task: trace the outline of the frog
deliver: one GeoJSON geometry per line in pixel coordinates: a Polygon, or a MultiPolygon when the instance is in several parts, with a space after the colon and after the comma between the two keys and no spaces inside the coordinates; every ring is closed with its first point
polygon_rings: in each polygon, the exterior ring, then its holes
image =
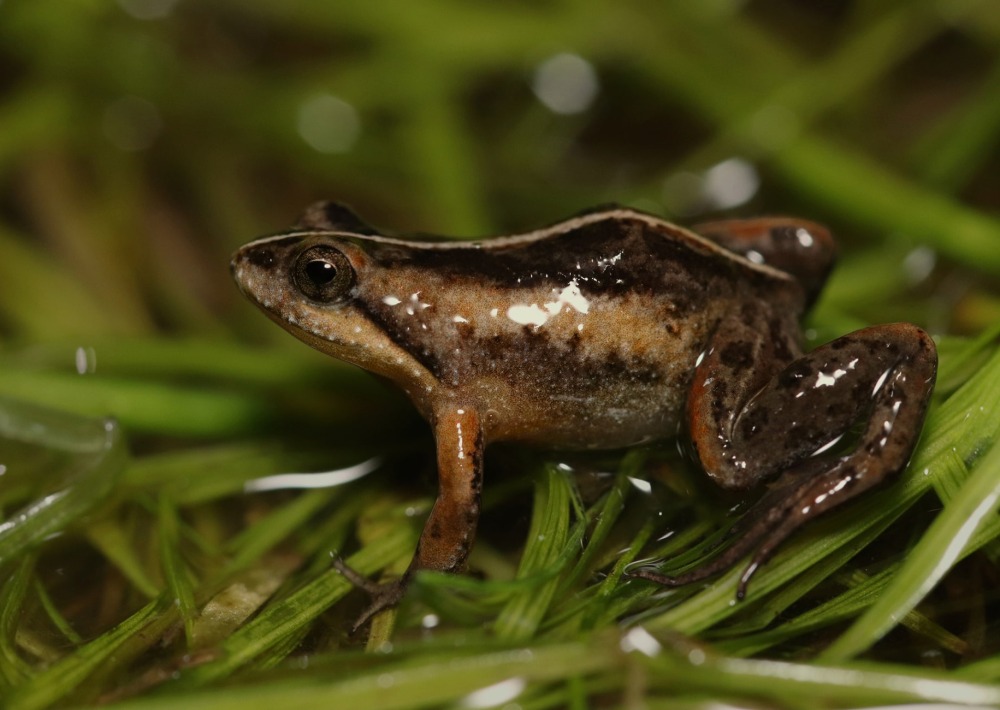
{"type": "Polygon", "coordinates": [[[355,629],[377,612],[398,605],[417,571],[462,572],[474,541],[481,508],[484,451],[491,442],[512,442],[555,450],[621,449],[681,438],[706,476],[725,491],[764,491],[733,528],[720,554],[698,568],[671,577],[648,565],[632,569],[627,575],[671,588],[706,580],[747,558],[735,594],[743,599],[750,579],[784,541],[806,523],[898,475],[916,446],[935,381],[937,357],[934,341],[924,330],[908,322],[869,326],[805,351],[801,323],[820,293],[835,260],[836,246],[830,231],[813,221],[781,216],[709,221],[686,228],[639,210],[613,205],[592,209],[534,231],[469,241],[398,236],[375,229],[346,206],[329,200],[310,206],[292,229],[251,241],[233,254],[230,270],[240,290],[274,322],[311,347],[361,368],[401,389],[432,427],[436,448],[438,491],[405,574],[393,580],[375,584],[337,559],[337,569],[372,596],[355,629]]]}

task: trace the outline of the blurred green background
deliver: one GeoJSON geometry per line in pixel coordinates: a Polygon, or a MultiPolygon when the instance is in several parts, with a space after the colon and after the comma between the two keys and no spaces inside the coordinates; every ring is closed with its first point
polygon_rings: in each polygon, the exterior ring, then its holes
{"type": "MultiPolygon", "coordinates": [[[[532,229],[601,203],[620,202],[684,224],[721,216],[792,214],[827,224],[842,244],[841,264],[806,326],[811,343],[875,322],[909,319],[941,339],[940,399],[972,381],[980,397],[988,397],[996,325],[1000,320],[1000,5],[994,0],[903,0],[503,1],[0,0],[0,396],[93,417],[118,419],[108,477],[66,515],[11,542],[0,527],[0,589],[9,611],[0,623],[1,695],[22,709],[135,695],[162,681],[151,669],[188,668],[187,649],[214,649],[243,619],[214,636],[198,625],[207,601],[242,575],[278,568],[248,616],[277,588],[284,602],[324,575],[324,551],[352,540],[390,540],[358,564],[368,572],[409,557],[415,527],[394,538],[368,519],[403,503],[369,483],[345,503],[334,494],[247,501],[240,497],[245,480],[270,472],[351,464],[386,451],[400,460],[401,499],[434,493],[426,433],[404,403],[348,368],[313,353],[262,317],[237,292],[228,274],[229,253],[256,236],[284,229],[313,200],[335,198],[386,230],[470,237],[532,229]],[[141,659],[150,642],[164,635],[167,652],[156,663],[141,659]],[[105,633],[126,617],[136,624],[114,639],[105,633]],[[39,547],[55,531],[67,531],[61,544],[39,547]],[[181,624],[184,641],[166,633],[181,624]]],[[[630,592],[602,612],[542,611],[519,632],[509,607],[498,627],[473,642],[542,639],[571,645],[546,647],[553,675],[530,686],[535,707],[583,706],[606,692],[626,703],[680,701],[648,676],[691,682],[689,704],[707,697],[696,672],[638,665],[596,652],[618,642],[565,630],[615,633],[617,618],[650,606],[649,596],[630,592]],[[580,681],[584,658],[609,675],[580,681]],[[628,672],[648,678],[621,696],[628,672]]],[[[945,668],[984,658],[974,682],[999,678],[995,633],[997,537],[979,535],[985,554],[972,590],[952,587],[941,604],[972,598],[981,617],[962,632],[927,620],[918,647],[884,646],[877,658],[945,668]]],[[[227,662],[186,678],[189,693],[245,669],[277,666],[295,649],[328,652],[361,644],[342,633],[353,606],[317,626],[282,627],[276,614],[225,648],[227,662]]],[[[82,425],[6,404],[8,467],[27,462],[30,481],[0,477],[0,509],[7,515],[74,478],[56,461],[11,440],[40,420],[57,432],[82,425]]],[[[731,641],[813,607],[794,596],[720,631],[725,593],[685,633],[730,638],[726,652],[748,656],[775,643],[731,641]]],[[[964,462],[917,518],[949,501],[993,441],[992,408],[973,398],[960,406],[983,413],[974,430],[962,429],[964,462]]],[[[498,485],[501,504],[526,496],[519,532],[527,531],[533,480],[535,509],[570,510],[577,494],[538,474],[498,485]]],[[[483,667],[508,669],[449,692],[430,659],[412,705],[452,702],[470,689],[531,671],[482,658],[483,667]]],[[[352,672],[328,670],[336,696],[388,703],[376,682],[347,687],[351,673],[380,672],[376,661],[352,655],[352,672]]],[[[513,578],[519,559],[487,532],[476,565],[486,578],[513,578]]],[[[813,689],[739,685],[740,671],[715,669],[733,682],[732,695],[811,704],[813,689]]],[[[944,423],[963,419],[958,399],[933,422],[948,432],[924,438],[931,471],[961,436],[944,423]]],[[[918,698],[877,693],[881,677],[858,683],[871,695],[838,695],[833,679],[816,680],[836,705],[918,698]]],[[[807,620],[778,647],[782,657],[812,660],[833,638],[787,643],[815,627],[807,620]]],[[[348,591],[329,581],[302,613],[311,620],[348,591]]],[[[566,597],[611,554],[594,552],[561,588],[566,597]]],[[[452,620],[457,628],[479,628],[497,609],[488,606],[452,620]]],[[[894,566],[920,537],[900,534],[887,547],[894,566]]],[[[842,624],[872,603],[867,597],[818,625],[842,624]]],[[[877,641],[842,643],[827,660],[845,660],[877,641]]],[[[672,473],[671,487],[697,500],[698,484],[672,473]]],[[[54,434],[40,445],[80,452],[54,434]]],[[[384,662],[426,662],[417,651],[384,662]]],[[[920,600],[899,594],[903,616],[920,600]]],[[[447,593],[429,583],[425,598],[447,593]]]]}
{"type": "MultiPolygon", "coordinates": [[[[306,204],[321,197],[346,201],[379,226],[409,232],[476,235],[536,227],[598,203],[620,201],[682,222],[720,214],[796,213],[828,224],[842,238],[849,260],[856,250],[897,247],[915,282],[942,256],[991,275],[1000,272],[996,213],[1000,184],[996,145],[1000,83],[996,52],[1000,14],[993,2],[743,2],[355,3],[171,2],[167,0],[26,2],[4,1],[0,18],[2,46],[0,314],[6,339],[23,341],[108,334],[225,335],[232,331],[272,330],[241,304],[225,273],[228,252],[256,235],[285,228],[306,204]]],[[[877,283],[838,283],[836,304],[872,308],[904,287],[885,269],[877,283]]],[[[977,312],[935,312],[937,330],[978,330],[986,318],[977,312]]],[[[971,295],[965,278],[938,293],[953,305],[971,295]]]]}

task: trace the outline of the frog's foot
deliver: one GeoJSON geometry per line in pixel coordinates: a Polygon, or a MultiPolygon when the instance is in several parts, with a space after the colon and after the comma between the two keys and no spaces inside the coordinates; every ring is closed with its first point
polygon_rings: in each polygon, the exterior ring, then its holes
{"type": "Polygon", "coordinates": [[[397,606],[405,595],[409,580],[409,574],[390,582],[378,583],[367,578],[349,566],[339,557],[333,557],[332,566],[346,578],[351,584],[367,593],[371,599],[370,603],[362,612],[351,627],[351,633],[355,633],[375,615],[380,612],[397,606]]]}
{"type": "Polygon", "coordinates": [[[759,568],[769,560],[777,548],[801,523],[795,514],[800,508],[810,506],[809,501],[820,495],[826,481],[833,485],[842,484],[843,476],[840,467],[817,459],[813,459],[802,463],[788,471],[773,485],[728,532],[726,539],[733,541],[715,558],[685,573],[671,576],[649,569],[642,569],[626,573],[628,577],[648,580],[667,587],[679,587],[702,581],[728,570],[749,554],[753,553],[738,582],[736,597],[739,601],[745,597],[749,582],[759,568]]]}
{"type": "Polygon", "coordinates": [[[828,501],[847,491],[863,490],[874,485],[873,465],[865,465],[856,454],[842,456],[831,464],[820,459],[813,459],[790,469],[751,508],[730,530],[728,538],[736,540],[716,558],[701,566],[679,575],[670,576],[649,570],[637,570],[627,576],[649,580],[668,587],[677,587],[701,581],[729,569],[749,553],[753,553],[738,582],[736,593],[737,601],[745,598],[749,582],[759,568],[769,560],[781,544],[818,510],[822,510],[828,501]]]}
{"type": "Polygon", "coordinates": [[[745,545],[740,544],[728,548],[721,556],[690,571],[679,575],[668,575],[649,569],[642,569],[626,572],[625,576],[631,578],[644,579],[666,587],[680,587],[704,580],[728,569],[746,552],[745,545]]]}
{"type": "MultiPolygon", "coordinates": [[[[677,575],[668,575],[649,569],[640,569],[624,573],[627,577],[647,580],[666,587],[680,587],[702,581],[725,571],[733,566],[758,544],[762,535],[768,531],[764,531],[756,536],[744,535],[736,542],[728,547],[716,558],[690,571],[677,575]]],[[[765,562],[767,555],[763,557],[757,552],[741,577],[737,591],[737,598],[742,599],[745,595],[747,583],[759,566],[765,562]]]]}

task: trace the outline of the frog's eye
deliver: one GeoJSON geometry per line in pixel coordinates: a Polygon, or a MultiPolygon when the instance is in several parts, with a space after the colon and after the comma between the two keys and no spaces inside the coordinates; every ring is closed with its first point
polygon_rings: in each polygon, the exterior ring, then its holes
{"type": "Polygon", "coordinates": [[[295,283],[305,296],[316,301],[328,303],[343,298],[354,282],[354,271],[345,255],[332,247],[324,246],[314,246],[300,254],[295,264],[292,276],[295,283]]]}

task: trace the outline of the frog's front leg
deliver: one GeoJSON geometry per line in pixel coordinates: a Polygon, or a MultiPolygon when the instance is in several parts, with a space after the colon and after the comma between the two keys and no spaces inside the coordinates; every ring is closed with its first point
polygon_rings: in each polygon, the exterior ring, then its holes
{"type": "Polygon", "coordinates": [[[419,539],[416,551],[406,572],[397,580],[381,584],[372,583],[340,562],[335,565],[353,583],[369,593],[373,600],[355,623],[354,629],[358,628],[377,612],[397,605],[401,600],[414,573],[419,570],[457,572],[463,568],[474,540],[479,516],[483,469],[484,434],[477,411],[472,407],[450,406],[436,412],[434,421],[439,477],[439,492],[419,539]]]}
{"type": "Polygon", "coordinates": [[[932,339],[918,327],[903,323],[871,327],[849,334],[795,359],[760,379],[768,363],[759,360],[769,349],[767,330],[752,332],[731,318],[722,328],[699,367],[687,409],[696,451],[707,473],[725,488],[746,488],[765,480],[773,480],[770,489],[734,529],[735,541],[711,563],[675,578],[641,570],[633,575],[671,586],[690,583],[724,570],[751,551],[755,551],[740,580],[737,595],[743,597],[749,579],[785,538],[812,518],[862,493],[904,468],[916,444],[935,377],[937,357],[932,339]],[[843,442],[857,422],[864,425],[854,441],[843,442]]]}

